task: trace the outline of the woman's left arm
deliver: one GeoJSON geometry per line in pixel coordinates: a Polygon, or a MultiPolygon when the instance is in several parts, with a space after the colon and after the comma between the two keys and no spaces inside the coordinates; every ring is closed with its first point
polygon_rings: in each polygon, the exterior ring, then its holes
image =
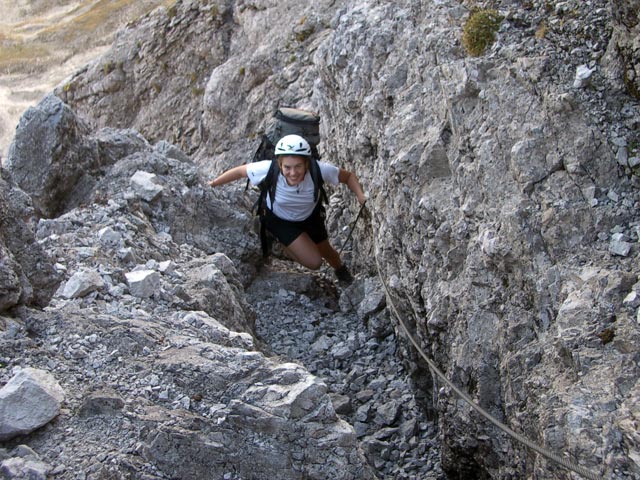
{"type": "Polygon", "coordinates": [[[367,197],[363,191],[362,187],[357,176],[352,172],[340,168],[338,178],[340,183],[346,184],[351,191],[356,195],[360,204],[363,206],[367,199],[367,197]]]}

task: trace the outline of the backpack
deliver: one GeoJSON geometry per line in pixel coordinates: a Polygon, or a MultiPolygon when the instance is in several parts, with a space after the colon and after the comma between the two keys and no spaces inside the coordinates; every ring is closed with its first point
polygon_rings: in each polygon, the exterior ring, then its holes
{"type": "MultiPolygon", "coordinates": [[[[320,157],[318,153],[317,146],[320,141],[320,135],[319,131],[320,117],[313,112],[289,107],[279,107],[274,114],[274,119],[268,128],[254,154],[252,161],[273,160],[266,176],[258,186],[260,190],[260,195],[254,206],[254,210],[258,213],[260,220],[260,237],[263,254],[265,258],[269,255],[270,244],[267,234],[264,219],[266,212],[266,196],[269,195],[272,206],[274,202],[277,180],[280,170],[275,155],[275,147],[279,139],[290,134],[301,135],[311,146],[310,174],[314,184],[314,201],[320,199],[320,208],[324,209],[322,204],[328,202],[318,161],[320,157]]],[[[247,189],[250,184],[247,180],[247,189]]]]}

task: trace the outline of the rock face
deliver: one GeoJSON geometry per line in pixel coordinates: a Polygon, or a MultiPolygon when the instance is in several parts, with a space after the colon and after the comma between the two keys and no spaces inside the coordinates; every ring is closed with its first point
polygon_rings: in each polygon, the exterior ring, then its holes
{"type": "MultiPolygon", "coordinates": [[[[312,477],[323,460],[335,472],[358,456],[351,435],[324,405],[321,387],[295,372],[294,390],[314,395],[316,410],[300,411],[278,386],[283,380],[267,359],[232,350],[247,339],[229,336],[230,346],[196,348],[190,342],[202,342],[201,331],[188,328],[162,340],[146,320],[150,310],[159,322],[181,325],[182,314],[169,315],[149,303],[159,297],[187,311],[203,311],[231,331],[252,332],[240,290],[254,272],[220,273],[209,254],[223,251],[237,266],[248,265],[254,247],[233,240],[249,219],[237,207],[247,205],[240,186],[210,192],[197,181],[197,168],[207,175],[247,160],[270,112],[282,104],[314,108],[323,116],[323,157],[358,173],[371,199],[348,256],[372,285],[378,269],[420,344],[447,376],[484,408],[517,431],[608,479],[640,477],[638,424],[640,326],[637,306],[640,212],[637,1],[496,2],[418,1],[366,2],[215,2],[181,2],[122,31],[111,52],[60,86],[55,93],[85,117],[92,128],[135,128],[155,142],[165,138],[193,155],[198,167],[158,143],[109,163],[108,176],[91,173],[93,198],[104,203],[95,213],[75,198],[93,199],[76,187],[78,197],[66,197],[56,214],[78,207],[39,225],[41,243],[59,259],[83,254],[107,286],[70,301],[79,303],[118,299],[105,313],[93,318],[76,344],[64,344],[81,366],[117,362],[120,355],[154,355],[155,364],[125,382],[115,369],[107,383],[149,386],[148,399],[162,398],[187,408],[173,414],[158,404],[139,402],[128,411],[149,422],[141,445],[119,446],[176,475],[195,475],[196,464],[170,466],[164,459],[176,459],[180,441],[189,438],[186,459],[199,447],[218,456],[232,432],[250,427],[243,420],[263,412],[245,452],[262,460],[285,447],[264,444],[267,430],[281,442],[282,417],[294,417],[295,438],[329,422],[339,455],[328,460],[321,451],[306,463],[299,443],[288,461],[312,477]],[[503,18],[494,43],[481,57],[468,57],[459,40],[471,7],[497,7],[503,18]],[[160,275],[161,288],[148,299],[130,296],[124,277],[133,269],[154,270],[170,257],[191,268],[160,275]],[[112,228],[109,263],[93,245],[93,224],[112,228]],[[162,343],[197,375],[179,382],[184,370],[157,346],[162,343]],[[85,353],[94,328],[105,334],[104,347],[85,353]],[[208,418],[221,419],[220,426],[198,420],[200,394],[206,399],[208,418]],[[221,357],[240,362],[237,370],[210,370],[221,357]],[[77,239],[65,246],[54,246],[55,235],[77,239]],[[256,402],[257,398],[284,402],[281,409],[256,402]],[[126,339],[107,334],[107,323],[126,339]],[[226,295],[217,295],[211,285],[221,285],[226,295]],[[187,279],[192,267],[203,273],[187,279]],[[238,386],[234,400],[225,395],[238,386]]],[[[429,372],[407,341],[398,342],[408,368],[439,420],[442,468],[454,478],[565,478],[568,473],[497,431],[429,372]]],[[[353,200],[336,188],[328,221],[335,233],[353,218],[353,200]]],[[[392,403],[380,412],[380,422],[395,421],[392,403]]],[[[359,305],[362,311],[383,303],[369,297],[359,305]]],[[[363,465],[356,462],[347,475],[358,476],[363,465]]],[[[18,181],[37,201],[38,190],[18,181]]],[[[49,328],[60,328],[67,319],[58,318],[49,328]]],[[[117,454],[121,466],[134,459],[117,454]]],[[[71,261],[67,275],[79,268],[71,261]]]]}
{"type": "Polygon", "coordinates": [[[640,98],[640,47],[637,40],[640,33],[640,2],[637,0],[616,0],[611,2],[612,15],[615,22],[613,26],[613,30],[609,47],[612,52],[612,57],[619,60],[617,62],[619,68],[618,73],[621,73],[628,92],[636,98],[640,98]]]}
{"type": "Polygon", "coordinates": [[[111,130],[103,130],[99,136],[91,135],[88,125],[57,97],[49,94],[40,104],[27,110],[21,119],[16,131],[16,135],[11,145],[5,167],[9,169],[18,185],[30,195],[40,216],[53,217],[84,202],[93,200],[88,196],[93,190],[95,182],[110,164],[131,153],[148,147],[147,141],[134,132],[119,132],[117,137],[111,137],[111,130]],[[123,141],[127,135],[131,135],[133,141],[123,141]]]}
{"type": "MultiPolygon", "coordinates": [[[[316,55],[323,81],[316,98],[330,125],[358,125],[358,129],[337,129],[332,136],[336,158],[351,162],[374,193],[372,229],[363,230],[362,253],[373,250],[401,303],[402,314],[416,322],[416,334],[450,379],[470,393],[482,407],[555,451],[570,451],[602,476],[637,476],[638,464],[626,454],[638,438],[626,427],[601,430],[600,425],[621,425],[616,417],[635,393],[635,380],[625,393],[617,388],[632,370],[637,375],[636,355],[628,348],[640,341],[636,312],[621,303],[637,280],[638,176],[620,176],[620,151],[612,141],[625,129],[626,117],[618,118],[615,130],[593,117],[599,94],[572,90],[573,72],[560,62],[561,54],[543,42],[514,42],[526,34],[514,18],[506,22],[491,55],[474,60],[460,57],[453,44],[442,42],[449,27],[433,5],[419,12],[382,5],[376,8],[356,10],[340,18],[333,36],[322,44],[316,55]],[[617,231],[635,243],[624,257],[610,252],[610,242],[617,231]],[[430,18],[411,29],[409,18],[430,18]],[[362,32],[375,31],[385,42],[362,32]],[[379,52],[381,44],[396,46],[379,52]]],[[[549,475],[545,461],[527,461],[521,445],[503,440],[445,386],[435,390],[443,435],[443,467],[471,478],[486,472],[493,478],[506,478],[526,472],[542,478],[549,475]]],[[[625,95],[609,101],[622,102],[633,113],[630,125],[638,125],[638,103],[625,95]]],[[[598,57],[595,52],[580,60],[586,62],[598,57]]],[[[629,129],[624,138],[636,138],[629,129]]],[[[442,5],[442,13],[453,11],[442,5]]]]}
{"type": "Polygon", "coordinates": [[[53,262],[36,241],[33,229],[34,211],[30,197],[16,185],[6,170],[0,168],[0,313],[13,308],[25,305],[43,307],[47,305],[58,285],[59,277],[53,267],[53,262]]]}
{"type": "Polygon", "coordinates": [[[166,140],[180,146],[184,151],[191,152],[195,146],[201,144],[203,135],[221,137],[216,131],[204,132],[200,121],[202,114],[202,95],[212,70],[226,61],[230,34],[233,27],[233,11],[238,8],[255,9],[251,6],[237,7],[231,2],[179,2],[174,6],[130,25],[118,34],[115,47],[105,55],[65,82],[57,90],[57,94],[83,116],[90,119],[99,127],[134,128],[152,141],[166,140]],[[106,106],[103,98],[109,98],[106,106]]]}

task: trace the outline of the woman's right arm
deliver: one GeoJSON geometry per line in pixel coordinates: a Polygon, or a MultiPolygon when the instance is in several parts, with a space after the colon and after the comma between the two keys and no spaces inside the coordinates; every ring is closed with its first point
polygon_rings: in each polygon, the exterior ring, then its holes
{"type": "Polygon", "coordinates": [[[220,175],[216,178],[210,181],[209,184],[212,187],[223,185],[242,178],[246,178],[248,176],[247,172],[247,168],[246,164],[229,169],[220,175]]]}
{"type": "Polygon", "coordinates": [[[346,184],[351,191],[356,195],[360,204],[364,205],[367,200],[367,196],[364,192],[358,178],[355,173],[340,168],[339,173],[339,182],[346,184]]]}

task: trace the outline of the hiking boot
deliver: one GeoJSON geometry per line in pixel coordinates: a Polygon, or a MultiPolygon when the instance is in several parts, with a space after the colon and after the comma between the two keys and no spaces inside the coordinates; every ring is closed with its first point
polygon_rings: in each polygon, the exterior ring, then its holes
{"type": "Polygon", "coordinates": [[[353,283],[353,278],[351,274],[347,268],[344,264],[343,265],[336,269],[334,271],[337,278],[340,283],[349,284],[353,283]]]}

